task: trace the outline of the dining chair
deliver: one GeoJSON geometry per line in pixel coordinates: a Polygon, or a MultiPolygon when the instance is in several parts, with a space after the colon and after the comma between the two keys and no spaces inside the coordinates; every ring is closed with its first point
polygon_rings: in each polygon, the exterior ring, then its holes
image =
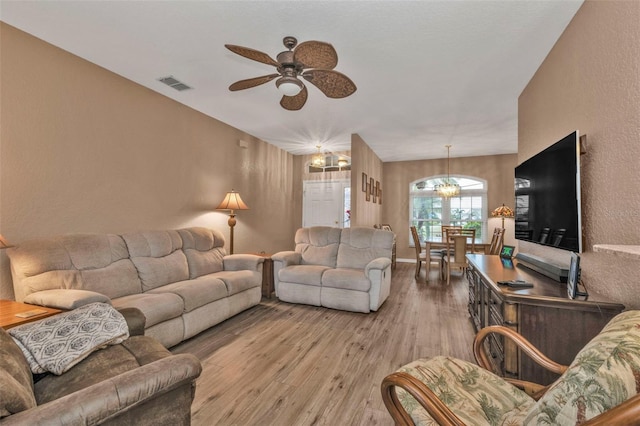
{"type": "Polygon", "coordinates": [[[487,254],[496,255],[500,254],[504,241],[504,235],[505,229],[496,227],[494,230],[492,238],[489,249],[487,254]]]}
{"type": "Polygon", "coordinates": [[[410,228],[416,250],[416,267],[415,278],[418,279],[423,261],[426,265],[426,274],[425,281],[428,282],[431,263],[437,263],[440,271],[443,256],[441,251],[434,249],[435,250],[430,249],[430,243],[427,241],[424,253],[422,250],[422,245],[417,230],[415,226],[411,226],[410,228]]]}
{"type": "MultiPolygon", "coordinates": [[[[421,267],[423,262],[427,262],[426,256],[426,252],[423,253],[421,244],[417,230],[415,226],[411,226],[410,229],[412,236],[415,248],[416,258],[416,264],[415,279],[418,279],[420,273],[421,267]]],[[[429,271],[427,266],[427,278],[429,271]]]]}
{"type": "MultiPolygon", "coordinates": [[[[467,241],[470,237],[473,242],[473,236],[458,234],[454,231],[448,232],[447,241],[447,247],[444,254],[442,272],[446,277],[447,285],[450,284],[451,271],[453,267],[464,271],[469,266],[466,257],[468,248],[467,241]]],[[[475,229],[473,233],[475,237],[475,229]]]]}
{"type": "Polygon", "coordinates": [[[450,230],[461,230],[463,226],[453,225],[442,225],[441,228],[441,238],[442,242],[446,242],[447,231],[450,230]]]}

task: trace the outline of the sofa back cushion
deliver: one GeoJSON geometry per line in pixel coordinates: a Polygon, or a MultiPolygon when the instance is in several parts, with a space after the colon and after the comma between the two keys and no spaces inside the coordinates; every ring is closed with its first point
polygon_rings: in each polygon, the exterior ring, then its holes
{"type": "Polygon", "coordinates": [[[170,230],[168,231],[148,231],[129,233],[122,236],[127,245],[131,259],[137,270],[142,284],[143,292],[171,283],[185,280],[189,277],[187,260],[182,250],[182,239],[177,231],[170,230]]]}
{"type": "Polygon", "coordinates": [[[28,295],[37,291],[59,289],[75,289],[92,291],[104,294],[111,299],[141,292],[141,284],[136,270],[130,259],[126,244],[119,235],[109,235],[75,234],[23,242],[17,247],[6,250],[10,259],[16,300],[21,301],[28,295]]]}
{"type": "Polygon", "coordinates": [[[178,231],[183,241],[183,249],[188,263],[189,275],[191,279],[204,275],[221,271],[223,270],[223,259],[226,254],[224,247],[225,241],[221,232],[214,230],[201,227],[184,228],[178,231]]]}
{"type": "Polygon", "coordinates": [[[639,392],[640,382],[640,310],[624,312],[613,318],[578,354],[567,370],[552,386],[536,404],[525,420],[525,424],[580,424],[622,403],[639,392]]]}
{"type": "Polygon", "coordinates": [[[336,261],[340,239],[340,228],[318,226],[318,227],[301,228],[297,230],[295,237],[295,251],[301,254],[301,264],[319,265],[334,268],[336,267],[336,261]]]}
{"type": "Polygon", "coordinates": [[[0,328],[0,384],[0,418],[4,417],[35,407],[36,403],[33,388],[32,374],[27,361],[23,355],[20,349],[10,336],[4,329],[0,328]]]}
{"type": "Polygon", "coordinates": [[[337,258],[337,267],[342,268],[363,269],[370,262],[375,259],[383,257],[391,258],[394,236],[393,232],[379,229],[361,227],[343,228],[337,258]]]}

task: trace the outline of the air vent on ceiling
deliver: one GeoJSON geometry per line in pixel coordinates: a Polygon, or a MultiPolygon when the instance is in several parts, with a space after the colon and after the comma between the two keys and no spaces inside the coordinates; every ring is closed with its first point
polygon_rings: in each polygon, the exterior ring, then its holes
{"type": "Polygon", "coordinates": [[[169,77],[159,78],[158,80],[163,83],[179,91],[183,91],[185,90],[192,89],[193,88],[176,79],[172,76],[167,76],[169,77]]]}

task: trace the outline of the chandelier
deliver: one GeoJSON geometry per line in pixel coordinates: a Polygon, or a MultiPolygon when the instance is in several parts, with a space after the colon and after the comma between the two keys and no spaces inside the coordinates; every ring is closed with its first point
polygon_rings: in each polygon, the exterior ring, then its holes
{"type": "Polygon", "coordinates": [[[317,152],[317,153],[313,155],[311,162],[312,166],[317,168],[321,168],[325,166],[326,162],[325,156],[324,155],[321,151],[321,145],[317,145],[316,147],[318,151],[317,152]]]}
{"type": "Polygon", "coordinates": [[[445,198],[447,198],[458,195],[460,192],[460,186],[456,183],[452,183],[450,179],[450,159],[449,152],[451,145],[446,145],[447,151],[447,178],[445,183],[438,184],[434,186],[434,191],[439,195],[445,198]]]}

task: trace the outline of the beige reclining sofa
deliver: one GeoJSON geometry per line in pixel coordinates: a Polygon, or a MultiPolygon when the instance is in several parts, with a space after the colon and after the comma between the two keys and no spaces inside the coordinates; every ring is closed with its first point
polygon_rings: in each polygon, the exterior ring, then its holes
{"type": "Polygon", "coordinates": [[[264,258],[245,254],[225,255],[224,238],[219,231],[203,228],[189,228],[178,230],[135,232],[119,235],[76,234],[29,241],[7,250],[11,266],[15,297],[17,301],[69,310],[94,302],[108,302],[116,308],[138,308],[146,318],[145,335],[157,338],[165,347],[171,347],[259,303],[261,299],[262,267],[264,258]]]}
{"type": "Polygon", "coordinates": [[[295,250],[277,253],[272,256],[274,267],[274,279],[276,294],[281,301],[319,306],[342,310],[367,313],[377,310],[389,296],[391,279],[391,259],[394,236],[393,232],[371,228],[359,227],[349,228],[311,227],[298,229],[295,236],[295,250]]]}

